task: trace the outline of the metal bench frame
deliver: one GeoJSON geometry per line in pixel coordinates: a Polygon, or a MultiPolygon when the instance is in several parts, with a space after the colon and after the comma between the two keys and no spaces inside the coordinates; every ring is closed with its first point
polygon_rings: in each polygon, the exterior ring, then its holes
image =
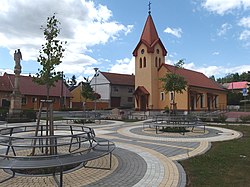
{"type": "MultiPolygon", "coordinates": [[[[93,160],[109,155],[109,168],[98,168],[101,169],[111,169],[112,163],[112,153],[115,148],[115,144],[107,139],[97,138],[93,129],[88,127],[77,125],[55,125],[56,132],[61,131],[69,130],[71,134],[67,135],[41,136],[36,137],[34,136],[26,135],[34,132],[35,126],[22,126],[6,128],[0,130],[0,146],[6,148],[6,152],[4,154],[0,153],[0,169],[8,170],[12,172],[11,176],[7,178],[0,181],[2,183],[16,176],[16,170],[30,170],[42,168],[49,168],[52,170],[49,174],[53,175],[54,179],[58,186],[63,187],[63,175],[65,166],[71,166],[75,164],[80,165],[87,167],[86,164],[89,161],[93,160]],[[45,148],[53,146],[57,148],[62,147],[68,147],[68,152],[63,154],[58,153],[59,151],[58,149],[55,155],[18,155],[18,150],[26,150],[39,149],[43,153],[45,148]],[[54,139],[53,144],[47,145],[43,143],[47,140],[54,139]],[[82,150],[80,148],[85,142],[88,147],[82,150]],[[39,140],[37,144],[30,143],[35,140],[39,140]],[[75,149],[71,148],[75,145],[79,146],[75,149]],[[59,180],[55,177],[59,174],[59,180]],[[12,150],[12,154],[10,153],[12,150]]],[[[41,124],[40,128],[40,132],[43,133],[43,127],[41,124]]]]}

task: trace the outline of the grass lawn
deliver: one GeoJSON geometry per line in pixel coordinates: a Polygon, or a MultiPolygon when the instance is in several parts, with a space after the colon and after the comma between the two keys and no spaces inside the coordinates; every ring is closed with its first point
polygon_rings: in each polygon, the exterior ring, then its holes
{"type": "Polygon", "coordinates": [[[226,128],[234,129],[243,133],[243,137],[239,139],[229,141],[212,143],[212,147],[208,152],[203,155],[192,158],[187,160],[181,161],[187,175],[187,187],[198,187],[202,186],[221,187],[229,187],[227,186],[237,187],[250,186],[250,126],[233,126],[229,125],[231,126],[226,126],[226,128]]]}

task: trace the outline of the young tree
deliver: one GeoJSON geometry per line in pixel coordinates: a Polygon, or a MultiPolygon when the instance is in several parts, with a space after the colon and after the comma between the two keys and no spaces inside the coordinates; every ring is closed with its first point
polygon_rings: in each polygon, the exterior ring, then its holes
{"type": "Polygon", "coordinates": [[[71,78],[70,82],[70,86],[75,86],[77,84],[76,77],[74,74],[71,78]]]}
{"type": "Polygon", "coordinates": [[[37,60],[40,64],[42,67],[42,69],[38,69],[39,72],[36,75],[33,80],[37,83],[41,85],[46,85],[47,97],[48,100],[49,98],[49,92],[51,87],[54,86],[54,83],[59,80],[62,76],[60,72],[56,72],[55,67],[59,65],[62,61],[61,60],[63,57],[63,53],[65,50],[62,45],[67,43],[57,39],[57,38],[60,33],[60,29],[59,27],[60,23],[54,14],[52,17],[48,17],[47,19],[47,23],[46,27],[42,26],[41,27],[44,33],[44,37],[46,41],[42,46],[42,48],[39,52],[39,56],[37,60]]]}
{"type": "Polygon", "coordinates": [[[167,93],[172,92],[173,94],[172,102],[173,108],[173,112],[174,114],[176,109],[177,109],[176,105],[175,98],[176,93],[183,93],[183,90],[186,90],[187,82],[184,77],[183,77],[176,73],[178,70],[179,69],[183,67],[184,61],[185,60],[180,60],[174,65],[175,67],[175,68],[174,72],[168,73],[162,78],[160,79],[162,82],[163,90],[167,93]]]}
{"type": "MultiPolygon", "coordinates": [[[[55,85],[53,84],[63,77],[62,73],[56,72],[55,67],[59,65],[62,61],[61,60],[63,57],[63,53],[65,50],[62,45],[67,43],[59,40],[57,38],[60,33],[60,29],[59,27],[60,23],[54,14],[52,17],[48,17],[46,27],[42,26],[41,28],[43,31],[46,42],[42,45],[42,49],[39,52],[39,56],[37,60],[42,67],[42,69],[38,69],[39,73],[36,73],[36,77],[33,78],[33,81],[41,85],[46,85],[46,89],[47,101],[49,98],[50,93],[50,88],[55,85]]],[[[50,117],[49,114],[49,107],[47,102],[46,125],[46,136],[51,135],[49,136],[54,136],[54,128],[52,116],[52,111],[50,107],[50,117]]],[[[48,148],[50,148],[50,154],[55,154],[55,149],[54,145],[49,147],[46,147],[45,152],[47,154],[49,153],[48,148]]],[[[51,145],[55,144],[54,139],[46,139],[46,145],[49,145],[49,140],[51,145]]],[[[40,118],[37,124],[36,133],[36,137],[38,134],[39,124],[40,118]]],[[[35,152],[35,146],[32,151],[33,156],[35,152]]],[[[36,145],[36,139],[33,144],[36,145]]]]}

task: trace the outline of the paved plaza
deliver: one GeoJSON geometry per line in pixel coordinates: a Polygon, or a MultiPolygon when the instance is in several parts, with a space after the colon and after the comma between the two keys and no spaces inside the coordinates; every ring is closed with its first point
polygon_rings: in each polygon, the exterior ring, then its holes
{"type": "MultiPolygon", "coordinates": [[[[179,133],[167,133],[167,132],[156,134],[154,129],[142,129],[142,122],[129,123],[117,121],[102,121],[101,124],[87,124],[87,126],[94,128],[97,137],[105,138],[115,142],[117,147],[112,158],[112,166],[111,170],[87,168],[83,168],[64,174],[64,186],[81,187],[79,186],[95,187],[100,186],[108,187],[112,186],[119,187],[159,187],[167,186],[176,187],[184,187],[186,183],[186,175],[184,169],[177,161],[187,159],[194,156],[205,153],[211,147],[211,142],[235,139],[240,137],[241,133],[231,130],[223,128],[207,126],[204,134],[203,127],[196,127],[194,132],[188,132],[183,135],[179,133]]],[[[1,184],[0,186],[23,187],[29,187],[55,186],[55,182],[51,176],[39,177],[26,177],[18,175],[14,178],[1,184]]],[[[89,162],[86,166],[99,167],[108,167],[109,163],[109,157],[105,157],[89,162]]],[[[7,175],[4,171],[0,171],[0,178],[7,175]]],[[[62,121],[58,121],[54,123],[67,123],[62,121]]],[[[2,123],[0,128],[5,127],[2,123]]]]}

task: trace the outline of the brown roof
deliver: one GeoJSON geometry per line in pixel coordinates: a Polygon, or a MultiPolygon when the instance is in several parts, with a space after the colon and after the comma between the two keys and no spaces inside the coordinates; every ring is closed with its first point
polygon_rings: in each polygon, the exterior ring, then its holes
{"type": "Polygon", "coordinates": [[[135,91],[134,94],[135,95],[151,95],[149,93],[144,86],[138,86],[135,91]]]}
{"type": "Polygon", "coordinates": [[[127,85],[134,86],[135,84],[135,77],[134,75],[124,74],[113,73],[103,72],[99,72],[104,75],[103,76],[107,78],[107,79],[111,84],[118,85],[127,85]]]}
{"type": "Polygon", "coordinates": [[[142,34],[140,40],[135,49],[133,52],[133,55],[136,56],[137,56],[137,51],[140,45],[143,43],[147,46],[147,52],[149,53],[153,53],[154,51],[154,47],[158,42],[160,46],[161,46],[163,51],[163,55],[166,56],[167,52],[167,51],[164,46],[159,37],[155,26],[151,15],[149,14],[146,21],[142,34]]]}
{"type": "MultiPolygon", "coordinates": [[[[19,83],[19,87],[21,94],[25,95],[29,95],[46,96],[46,86],[44,85],[39,85],[31,80],[33,80],[33,78],[29,76],[20,76],[19,83]]],[[[15,78],[15,75],[5,73],[4,75],[0,77],[0,90],[3,91],[8,91],[12,92],[15,78]]],[[[59,80],[59,81],[55,83],[55,87],[51,87],[50,92],[50,96],[60,96],[63,94],[64,97],[66,93],[66,97],[72,97],[70,92],[67,88],[65,84],[63,84],[63,93],[61,93],[62,80],[59,80]]]]}
{"type": "Polygon", "coordinates": [[[202,73],[195,71],[182,68],[175,68],[174,66],[166,64],[162,65],[167,68],[169,71],[180,75],[184,77],[187,82],[188,85],[191,86],[206,88],[218,90],[225,91],[227,91],[223,88],[217,83],[211,79],[210,79],[207,77],[202,73]]]}

